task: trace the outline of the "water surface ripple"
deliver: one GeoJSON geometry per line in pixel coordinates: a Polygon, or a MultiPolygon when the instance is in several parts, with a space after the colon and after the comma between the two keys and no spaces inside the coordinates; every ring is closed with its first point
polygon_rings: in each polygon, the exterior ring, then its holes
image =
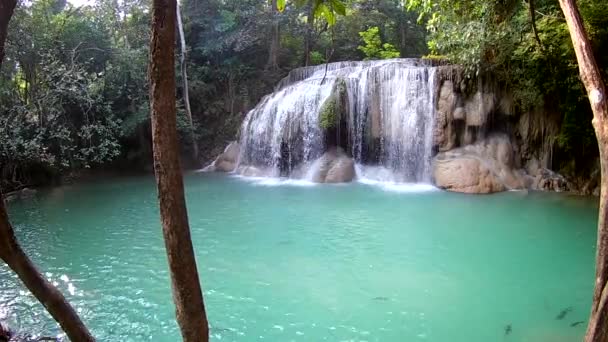
{"type": "MultiPolygon", "coordinates": [[[[207,174],[188,174],[186,181],[191,228],[214,341],[532,341],[580,341],[587,324],[570,325],[587,319],[593,282],[596,211],[596,201],[554,194],[527,194],[515,192],[486,196],[470,196],[434,191],[416,192],[390,191],[373,185],[321,186],[264,185],[233,177],[207,174]],[[569,308],[560,320],[560,312],[569,308]]],[[[42,191],[33,200],[13,203],[8,208],[19,239],[46,276],[66,294],[100,341],[178,341],[180,335],[175,323],[153,179],[148,177],[119,179],[42,191]]],[[[0,266],[0,320],[8,320],[12,326],[49,336],[61,332],[5,265],[0,266]]]]}

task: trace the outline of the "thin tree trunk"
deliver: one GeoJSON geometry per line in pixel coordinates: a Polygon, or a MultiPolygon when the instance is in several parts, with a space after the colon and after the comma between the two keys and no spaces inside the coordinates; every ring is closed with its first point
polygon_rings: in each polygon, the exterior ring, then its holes
{"type": "MultiPolygon", "coordinates": [[[[6,211],[3,200],[0,193],[0,258],[13,270],[28,289],[45,307],[54,319],[58,322],[69,338],[73,341],[94,341],[94,339],[75,311],[60,292],[42,276],[20,246],[15,236],[6,211]]],[[[0,0],[0,68],[4,55],[4,46],[7,35],[8,24],[15,8],[16,0],[0,0]]]]}
{"type": "Polygon", "coordinates": [[[176,122],[175,87],[175,72],[174,65],[176,6],[176,0],[153,0],[152,25],[149,71],[152,131],[154,166],[157,182],[161,221],[171,278],[173,297],[176,308],[176,318],[181,330],[183,341],[188,342],[208,341],[209,331],[189,227],[179,155],[179,151],[176,122]]]}
{"type": "Polygon", "coordinates": [[[574,0],[558,0],[563,11],[568,26],[578,62],[580,75],[588,95],[593,113],[593,124],[598,142],[601,162],[601,189],[598,222],[598,232],[596,258],[596,275],[592,306],[589,323],[585,337],[585,342],[603,342],[608,341],[608,208],[608,105],[606,87],[601,75],[600,70],[593,54],[591,43],[588,38],[581,15],[574,0]]]}
{"type": "Polygon", "coordinates": [[[176,10],[181,52],[180,61],[180,66],[182,79],[183,97],[186,112],[190,127],[190,137],[193,150],[193,157],[195,161],[198,161],[198,147],[195,136],[194,131],[194,127],[189,97],[189,91],[187,71],[186,60],[187,49],[186,45],[181,13],[179,6],[176,1],[176,10]]]}
{"type": "Polygon", "coordinates": [[[536,22],[536,16],[535,9],[534,0],[529,0],[529,11],[533,33],[535,37],[535,39],[541,50],[545,49],[544,48],[541,40],[538,33],[536,22]]]}
{"type": "Polygon", "coordinates": [[[304,43],[304,66],[309,66],[311,63],[311,54],[312,46],[313,42],[312,41],[314,29],[314,1],[310,1],[308,8],[307,25],[305,38],[304,43]]]}
{"type": "Polygon", "coordinates": [[[279,22],[278,18],[279,12],[277,6],[277,0],[271,0],[271,12],[272,16],[271,31],[271,36],[270,41],[268,62],[267,63],[266,68],[275,71],[279,69],[278,62],[278,53],[280,46],[280,39],[279,22]]]}

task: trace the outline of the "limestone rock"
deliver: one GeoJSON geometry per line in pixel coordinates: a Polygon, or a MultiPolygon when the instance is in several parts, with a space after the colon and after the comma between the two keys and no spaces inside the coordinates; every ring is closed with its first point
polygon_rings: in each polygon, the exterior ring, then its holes
{"type": "Polygon", "coordinates": [[[458,107],[454,110],[453,115],[453,119],[456,120],[465,120],[466,118],[466,112],[464,108],[462,107],[458,107]]]}
{"type": "Polygon", "coordinates": [[[514,161],[513,148],[507,136],[497,135],[474,144],[446,152],[438,153],[433,162],[433,178],[436,186],[451,191],[470,193],[490,193],[513,189],[526,189],[526,179],[522,173],[514,169],[514,161]]]}
{"type": "Polygon", "coordinates": [[[312,177],[312,181],[318,183],[336,183],[351,182],[355,177],[354,160],[346,155],[340,148],[334,148],[324,153],[313,165],[315,169],[312,177]]]}
{"type": "Polygon", "coordinates": [[[325,179],[325,183],[337,183],[350,182],[355,178],[355,174],[354,161],[352,158],[344,157],[339,157],[328,171],[325,179]]]}
{"type": "Polygon", "coordinates": [[[457,102],[457,96],[454,91],[454,86],[452,82],[448,80],[443,82],[439,92],[435,122],[433,133],[434,145],[437,146],[439,151],[447,151],[454,147],[456,140],[456,136],[454,128],[452,124],[453,118],[453,112],[457,102]]]}
{"type": "Polygon", "coordinates": [[[205,168],[204,171],[230,172],[234,171],[237,163],[240,150],[239,144],[235,141],[232,141],[224,150],[224,152],[219,155],[212,164],[205,168]]]}
{"type": "Polygon", "coordinates": [[[433,169],[435,184],[439,187],[446,190],[465,193],[470,193],[483,194],[504,191],[505,189],[504,185],[500,183],[485,164],[479,159],[472,157],[463,156],[458,158],[438,159],[434,161],[433,169]]]}
{"type": "Polygon", "coordinates": [[[494,110],[496,103],[494,94],[489,93],[477,92],[472,98],[468,99],[465,104],[466,118],[466,126],[474,126],[478,127],[483,126],[486,122],[489,114],[494,110]]]}
{"type": "Polygon", "coordinates": [[[542,168],[534,178],[534,181],[532,185],[532,189],[536,190],[562,192],[569,191],[571,187],[568,181],[561,175],[548,169],[542,168]]]}

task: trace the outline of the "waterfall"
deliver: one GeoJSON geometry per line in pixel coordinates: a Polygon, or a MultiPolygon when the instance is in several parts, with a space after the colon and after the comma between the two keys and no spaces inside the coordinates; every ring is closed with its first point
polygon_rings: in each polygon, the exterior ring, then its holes
{"type": "Polygon", "coordinates": [[[311,166],[327,149],[329,144],[337,145],[354,159],[357,165],[357,176],[361,179],[398,182],[430,182],[430,165],[432,150],[433,117],[435,109],[436,77],[435,67],[424,61],[415,59],[393,59],[380,61],[340,62],[294,70],[279,83],[274,93],[267,96],[253,109],[248,113],[241,127],[239,166],[237,170],[244,173],[249,166],[263,171],[266,176],[288,176],[292,178],[303,178],[311,166]],[[340,87],[341,105],[336,111],[339,115],[337,124],[331,129],[321,126],[322,106],[334,96],[340,87]]]}

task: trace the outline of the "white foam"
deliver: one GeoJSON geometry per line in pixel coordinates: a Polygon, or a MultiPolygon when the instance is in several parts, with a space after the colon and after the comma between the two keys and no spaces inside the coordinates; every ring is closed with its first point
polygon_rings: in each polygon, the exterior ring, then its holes
{"type": "Polygon", "coordinates": [[[392,171],[387,168],[380,166],[366,166],[358,164],[355,167],[357,178],[357,182],[363,184],[375,186],[387,191],[402,192],[410,193],[434,191],[439,190],[431,184],[425,183],[416,183],[398,182],[392,171]]]}
{"type": "Polygon", "coordinates": [[[251,177],[234,174],[233,177],[246,181],[255,185],[272,187],[273,186],[289,186],[310,187],[320,185],[317,183],[315,183],[308,180],[300,179],[279,178],[269,177],[251,177]]]}

